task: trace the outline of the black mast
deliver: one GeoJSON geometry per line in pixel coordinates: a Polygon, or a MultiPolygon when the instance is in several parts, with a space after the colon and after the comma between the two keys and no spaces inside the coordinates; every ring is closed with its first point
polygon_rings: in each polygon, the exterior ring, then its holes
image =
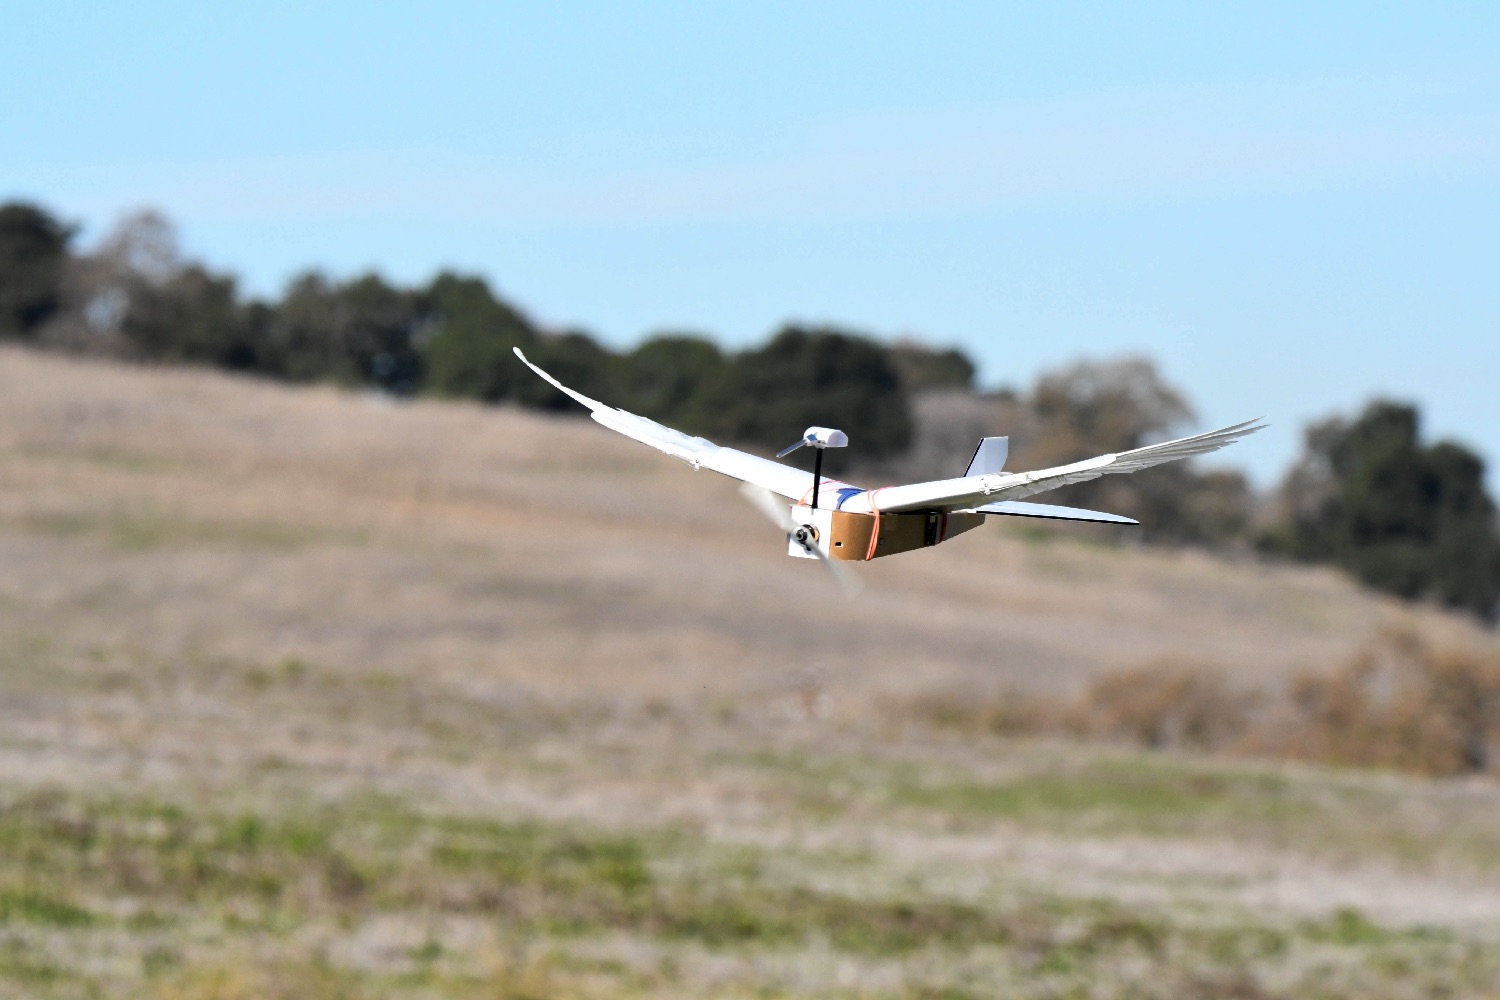
{"type": "Polygon", "coordinates": [[[816,454],[814,475],[815,479],[813,487],[812,500],[811,507],[815,510],[818,506],[819,489],[821,478],[821,469],[823,461],[824,449],[820,446],[815,447],[816,454]]]}

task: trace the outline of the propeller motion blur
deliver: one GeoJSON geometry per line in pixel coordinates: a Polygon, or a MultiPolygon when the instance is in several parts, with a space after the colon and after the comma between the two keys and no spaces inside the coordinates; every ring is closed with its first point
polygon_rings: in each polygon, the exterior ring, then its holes
{"type": "Polygon", "coordinates": [[[988,515],[1131,524],[1139,523],[1121,515],[1069,507],[1023,502],[1024,497],[1109,474],[1128,473],[1218,450],[1265,426],[1252,420],[1196,435],[1038,471],[1011,473],[1003,471],[1008,451],[1007,437],[983,437],[962,477],[869,489],[821,476],[824,449],[848,446],[844,431],[825,427],[808,427],[801,439],[776,455],[779,459],[804,446],[815,450],[815,467],[812,473],[694,437],[594,400],[561,384],[514,348],[514,353],[540,377],[589,409],[595,422],[689,464],[695,471],[703,467],[742,481],[741,492],[788,536],[789,555],[820,560],[831,569],[847,593],[857,588],[857,580],[840,562],[867,560],[935,545],[981,525],[988,515]]]}

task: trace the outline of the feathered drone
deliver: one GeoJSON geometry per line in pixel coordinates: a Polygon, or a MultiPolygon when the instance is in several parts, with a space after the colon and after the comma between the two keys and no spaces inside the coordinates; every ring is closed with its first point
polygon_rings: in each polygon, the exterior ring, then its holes
{"type": "Polygon", "coordinates": [[[697,470],[705,468],[741,481],[741,492],[788,536],[788,555],[823,561],[849,592],[858,583],[839,563],[868,560],[936,545],[981,525],[990,515],[1129,524],[1139,522],[1117,514],[1022,501],[1025,497],[1110,474],[1129,473],[1218,450],[1263,427],[1258,418],[1200,434],[1037,471],[1005,472],[1008,437],[983,437],[962,477],[868,489],[821,476],[824,449],[847,447],[847,434],[831,427],[808,427],[801,439],[776,455],[777,460],[804,446],[815,450],[814,469],[811,473],[683,433],[643,417],[607,405],[568,388],[531,362],[517,346],[513,352],[537,375],[590,410],[595,422],[680,460],[697,470]]]}

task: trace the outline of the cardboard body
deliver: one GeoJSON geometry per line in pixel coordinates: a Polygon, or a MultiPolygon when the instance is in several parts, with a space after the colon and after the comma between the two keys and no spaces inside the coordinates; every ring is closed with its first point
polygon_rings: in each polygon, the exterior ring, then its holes
{"type": "MultiPolygon", "coordinates": [[[[877,515],[836,511],[826,507],[816,509],[803,505],[795,505],[790,512],[798,524],[810,524],[816,529],[818,546],[832,559],[843,561],[862,561],[935,545],[984,523],[985,515],[935,512],[920,512],[877,515]],[[878,536],[873,547],[870,540],[878,528],[878,536]]],[[[805,558],[816,558],[803,550],[797,542],[788,538],[788,555],[805,558]]]]}

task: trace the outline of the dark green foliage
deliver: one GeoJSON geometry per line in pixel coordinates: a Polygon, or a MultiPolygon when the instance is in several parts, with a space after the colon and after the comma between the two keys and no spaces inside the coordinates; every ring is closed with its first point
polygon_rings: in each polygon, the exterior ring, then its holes
{"type": "Polygon", "coordinates": [[[254,329],[237,300],[234,278],[214,275],[197,265],[185,267],[161,285],[136,279],[127,295],[127,305],[121,323],[121,332],[141,356],[161,360],[205,363],[232,369],[254,369],[261,358],[254,329]]]}
{"type": "MultiPolygon", "coordinates": [[[[511,352],[517,346],[564,383],[591,397],[721,441],[778,449],[816,423],[849,430],[861,458],[881,458],[903,450],[911,434],[907,391],[970,386],[974,366],[957,350],[934,351],[909,343],[891,349],[846,331],[788,327],[765,346],[727,357],[705,337],[657,335],[626,354],[611,352],[581,330],[545,334],[477,277],[442,272],[424,289],[399,288],[372,274],[342,283],[312,271],[292,281],[280,301],[244,303],[237,297],[234,279],[180,259],[170,222],[148,211],[128,219],[96,252],[78,258],[82,283],[57,344],[147,359],[211,365],[300,382],[326,381],[405,394],[419,392],[576,413],[575,403],[525,369],[511,352]],[[95,302],[119,302],[119,318],[89,315],[95,302]]],[[[0,333],[27,333],[62,304],[61,286],[70,232],[30,205],[0,208],[0,310],[0,333]]]]}
{"type": "Polygon", "coordinates": [[[628,397],[627,407],[640,414],[688,430],[703,423],[700,412],[704,390],[723,377],[727,361],[717,346],[707,339],[688,335],[659,335],[646,340],[625,358],[625,387],[628,397]]]}
{"type": "Polygon", "coordinates": [[[723,439],[751,443],[770,449],[795,442],[809,425],[833,426],[847,431],[862,457],[878,458],[896,454],[906,447],[912,434],[908,398],[884,348],[871,340],[840,330],[791,326],[777,333],[766,346],[737,355],[711,387],[706,388],[702,416],[703,429],[723,439]]]}
{"type": "Polygon", "coordinates": [[[413,341],[420,319],[416,294],[395,288],[373,273],[340,286],[313,272],[296,279],[276,309],[269,331],[265,371],[296,381],[330,380],[351,385],[372,384],[394,392],[409,393],[417,388],[422,372],[422,359],[413,341]]]}
{"type": "Polygon", "coordinates": [[[0,204],[0,337],[27,337],[61,306],[63,280],[68,258],[67,250],[73,231],[38,207],[24,203],[0,204]]]}
{"type": "Polygon", "coordinates": [[[515,359],[511,348],[519,346],[530,355],[536,353],[537,331],[523,315],[495,297],[484,279],[446,272],[437,276],[424,294],[429,332],[421,346],[426,364],[425,389],[439,395],[495,402],[516,397],[537,379],[515,359]]]}
{"type": "Polygon", "coordinates": [[[482,278],[443,273],[436,278],[422,296],[424,334],[417,339],[425,364],[425,389],[439,395],[479,399],[489,402],[513,401],[529,407],[565,411],[576,409],[576,404],[530,372],[513,354],[513,347],[520,347],[534,363],[540,365],[570,387],[607,403],[624,404],[620,375],[625,363],[580,330],[543,336],[523,314],[496,297],[482,278]]]}
{"type": "Polygon", "coordinates": [[[972,390],[976,371],[973,362],[957,348],[944,350],[934,349],[913,341],[900,341],[888,349],[888,356],[906,391],[910,393],[940,389],[972,390]]]}
{"type": "MultiPolygon", "coordinates": [[[[528,358],[570,388],[602,402],[620,406],[623,391],[620,385],[621,360],[580,330],[540,338],[534,348],[527,351],[528,358]]],[[[511,358],[521,379],[512,398],[524,406],[567,412],[581,412],[576,403],[526,370],[517,359],[511,358]]]]}
{"type": "MultiPolygon", "coordinates": [[[[910,413],[905,387],[890,350],[865,337],[844,331],[786,327],[765,346],[727,356],[707,339],[688,335],[661,335],[648,340],[623,358],[619,376],[625,407],[683,430],[727,442],[746,443],[774,451],[796,440],[808,425],[836,426],[850,433],[861,458],[885,457],[903,449],[910,439],[910,413]]],[[[916,358],[922,350],[908,345],[908,357],[916,358]]]]}
{"type": "Polygon", "coordinates": [[[1500,539],[1493,502],[1483,488],[1483,461],[1463,447],[1448,441],[1425,447],[1419,439],[1419,414],[1413,405],[1375,400],[1353,424],[1336,419],[1309,428],[1305,454],[1282,488],[1287,510],[1281,525],[1264,539],[1267,547],[1306,560],[1333,562],[1351,571],[1367,585],[1408,598],[1429,598],[1494,619],[1500,596],[1500,539]]]}

